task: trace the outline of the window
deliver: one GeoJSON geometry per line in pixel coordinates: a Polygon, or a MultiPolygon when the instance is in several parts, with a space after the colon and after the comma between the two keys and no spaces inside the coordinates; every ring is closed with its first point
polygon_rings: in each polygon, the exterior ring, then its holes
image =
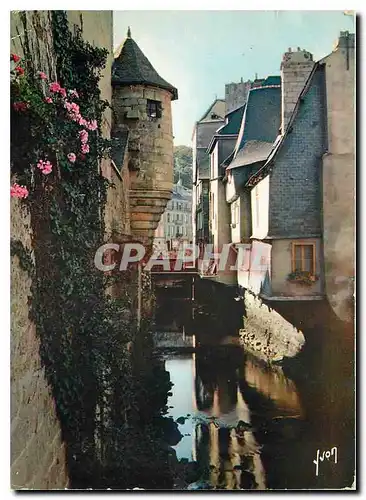
{"type": "Polygon", "coordinates": [[[162,114],[162,106],[160,101],[150,100],[148,98],[147,103],[147,115],[152,118],[161,118],[162,114]]]}
{"type": "Polygon", "coordinates": [[[309,272],[315,275],[315,243],[292,243],[292,271],[294,272],[298,271],[309,272]]]}

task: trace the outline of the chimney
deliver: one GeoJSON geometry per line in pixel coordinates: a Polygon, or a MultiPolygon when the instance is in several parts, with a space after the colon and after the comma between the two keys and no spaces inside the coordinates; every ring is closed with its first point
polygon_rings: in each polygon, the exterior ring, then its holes
{"type": "Polygon", "coordinates": [[[225,85],[225,114],[227,114],[231,111],[238,108],[246,103],[249,90],[251,86],[251,82],[248,80],[247,82],[243,82],[243,78],[242,77],[240,83],[231,83],[225,85]]]}
{"type": "Polygon", "coordinates": [[[290,48],[288,50],[283,56],[281,66],[282,100],[282,133],[284,133],[297,101],[312,70],[315,63],[314,63],[312,54],[298,47],[295,51],[290,48]]]}
{"type": "Polygon", "coordinates": [[[338,40],[334,43],[333,47],[333,51],[337,50],[339,48],[354,49],[355,47],[355,35],[354,33],[350,33],[347,31],[341,31],[338,40]]]}

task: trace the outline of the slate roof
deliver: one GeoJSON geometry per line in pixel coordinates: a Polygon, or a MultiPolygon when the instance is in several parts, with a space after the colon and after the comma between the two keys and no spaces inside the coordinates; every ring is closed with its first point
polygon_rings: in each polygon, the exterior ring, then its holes
{"type": "MultiPolygon", "coordinates": [[[[257,87],[250,89],[242,119],[239,133],[232,160],[227,169],[235,168],[265,161],[270,153],[274,142],[278,134],[281,122],[281,89],[280,85],[273,84],[273,85],[257,87]]],[[[280,77],[269,77],[264,81],[277,82],[280,77]]]]}
{"type": "Polygon", "coordinates": [[[303,89],[300,94],[292,114],[285,131],[283,135],[278,135],[265,164],[254,174],[250,177],[246,185],[249,186],[253,186],[265,177],[270,172],[274,162],[275,158],[280,150],[284,144],[288,135],[292,131],[292,126],[297,116],[297,115],[301,101],[303,100],[309,89],[315,73],[319,67],[319,63],[315,63],[313,68],[305,84],[303,89]]]}
{"type": "Polygon", "coordinates": [[[269,142],[259,141],[254,140],[252,141],[247,141],[242,149],[238,153],[234,159],[227,168],[227,170],[239,167],[248,165],[266,160],[271,151],[273,146],[273,142],[269,142]]]}
{"type": "Polygon", "coordinates": [[[145,85],[150,85],[170,91],[172,94],[172,100],[178,99],[178,92],[176,88],[161,77],[154,68],[138,46],[136,42],[131,37],[131,33],[129,28],[126,38],[117,53],[112,66],[112,85],[134,85],[138,84],[145,85]]]}
{"type": "Polygon", "coordinates": [[[239,131],[242,118],[245,107],[245,105],[243,105],[238,108],[229,112],[226,116],[226,122],[219,128],[217,130],[213,136],[209,144],[206,152],[211,153],[215,145],[217,140],[221,137],[226,136],[234,136],[233,138],[237,137],[239,131]]]}
{"type": "Polygon", "coordinates": [[[281,86],[270,86],[268,87],[259,87],[251,89],[248,94],[248,99],[240,130],[236,148],[237,153],[243,147],[246,141],[251,140],[258,140],[266,142],[274,142],[278,134],[281,123],[281,86]]]}
{"type": "Polygon", "coordinates": [[[209,107],[203,115],[198,121],[199,123],[219,119],[223,120],[225,116],[225,100],[221,99],[216,99],[209,107]],[[218,116],[218,118],[212,118],[211,115],[213,114],[218,116]]]}
{"type": "Polygon", "coordinates": [[[240,126],[245,107],[245,104],[232,111],[226,115],[226,123],[216,131],[218,135],[222,135],[239,134],[240,126]]]}

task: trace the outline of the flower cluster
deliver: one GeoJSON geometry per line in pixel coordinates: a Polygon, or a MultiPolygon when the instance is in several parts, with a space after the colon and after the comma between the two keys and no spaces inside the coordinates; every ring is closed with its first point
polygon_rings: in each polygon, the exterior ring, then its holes
{"type": "MultiPolygon", "coordinates": [[[[76,89],[71,90],[67,90],[61,86],[59,82],[49,82],[48,87],[50,95],[46,95],[43,99],[45,103],[52,104],[60,102],[66,110],[68,119],[74,121],[83,129],[79,131],[78,137],[81,143],[79,153],[69,152],[66,157],[70,163],[75,163],[77,157],[85,161],[85,155],[90,152],[90,147],[88,143],[89,137],[88,131],[94,131],[98,129],[98,125],[97,120],[87,120],[81,114],[79,105],[71,100],[78,99],[79,95],[76,89]]],[[[46,160],[40,159],[36,166],[44,175],[51,174],[53,166],[50,161],[46,160]]],[[[26,187],[21,187],[16,184],[12,188],[11,195],[15,197],[24,198],[29,195],[26,187]]],[[[18,101],[13,103],[13,109],[19,112],[24,112],[29,108],[30,104],[24,101],[18,101]]],[[[44,71],[38,71],[38,78],[42,81],[48,81],[48,76],[44,71]]],[[[18,65],[13,70],[19,75],[24,74],[24,69],[18,65]]],[[[20,61],[20,57],[15,54],[11,54],[11,60],[16,64],[20,61]]]]}
{"type": "Polygon", "coordinates": [[[29,104],[27,102],[19,101],[13,103],[13,107],[16,111],[20,111],[21,112],[25,111],[29,108],[29,104]]]}
{"type": "Polygon", "coordinates": [[[84,144],[88,142],[88,132],[84,129],[79,132],[80,139],[82,144],[84,144]]]}
{"type": "Polygon", "coordinates": [[[65,89],[57,82],[52,82],[49,86],[49,90],[53,93],[59,93],[62,97],[66,97],[66,89],[65,89]]]}
{"type": "Polygon", "coordinates": [[[39,160],[37,164],[37,168],[39,168],[42,172],[43,174],[47,175],[52,172],[52,165],[49,161],[39,160]]]}
{"type": "MultiPolygon", "coordinates": [[[[20,66],[16,66],[14,69],[15,72],[20,76],[24,74],[24,68],[20,66]]],[[[12,53],[10,57],[11,61],[12,61],[16,64],[20,61],[20,57],[17,55],[12,53]]]]}
{"type": "Polygon", "coordinates": [[[309,286],[315,283],[319,278],[317,275],[313,275],[313,273],[306,271],[295,271],[291,273],[290,273],[287,278],[288,281],[300,284],[309,285],[309,286]]]}
{"type": "Polygon", "coordinates": [[[27,188],[25,186],[21,186],[16,183],[11,186],[11,192],[10,190],[11,197],[20,198],[27,198],[29,193],[27,188]]]}

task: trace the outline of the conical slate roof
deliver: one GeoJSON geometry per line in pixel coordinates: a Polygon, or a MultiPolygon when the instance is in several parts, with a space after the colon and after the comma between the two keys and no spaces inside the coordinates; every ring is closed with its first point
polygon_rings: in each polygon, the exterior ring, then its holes
{"type": "Polygon", "coordinates": [[[178,99],[178,92],[176,88],[162,78],[158,74],[136,43],[131,37],[130,27],[127,33],[127,37],[124,41],[112,65],[112,85],[132,85],[136,84],[149,85],[168,90],[172,93],[172,100],[178,99]]]}

